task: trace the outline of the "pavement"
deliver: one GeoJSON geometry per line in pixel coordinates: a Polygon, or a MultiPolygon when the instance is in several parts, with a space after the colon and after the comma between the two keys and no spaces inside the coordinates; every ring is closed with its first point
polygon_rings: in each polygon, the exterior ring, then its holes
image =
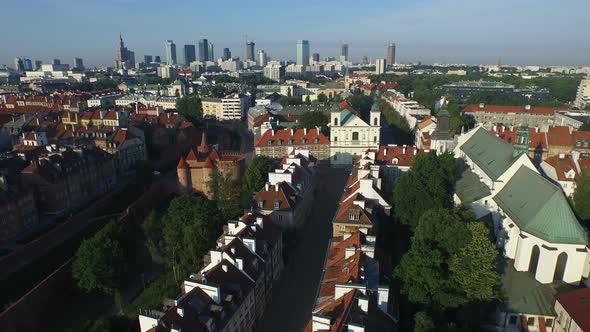
{"type": "Polygon", "coordinates": [[[298,243],[289,255],[290,258],[285,267],[278,282],[273,288],[273,293],[271,301],[267,306],[264,316],[256,331],[269,332],[299,332],[303,330],[311,316],[323,269],[327,247],[332,235],[332,227],[331,222],[336,211],[341,194],[349,172],[341,169],[322,168],[318,170],[320,182],[317,187],[318,191],[315,197],[310,218],[298,232],[297,237],[298,243]]]}

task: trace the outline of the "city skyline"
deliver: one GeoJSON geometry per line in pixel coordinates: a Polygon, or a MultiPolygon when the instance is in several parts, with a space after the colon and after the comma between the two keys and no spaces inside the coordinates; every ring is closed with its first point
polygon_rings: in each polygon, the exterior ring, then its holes
{"type": "MultiPolygon", "coordinates": [[[[60,0],[49,3],[43,0],[36,0],[33,6],[27,5],[26,10],[40,18],[35,23],[3,38],[10,47],[0,49],[0,64],[12,65],[15,56],[41,60],[83,58],[86,66],[114,65],[113,53],[119,31],[123,33],[126,43],[140,58],[145,54],[164,55],[163,41],[173,39],[178,45],[193,44],[204,37],[215,41],[219,50],[228,47],[236,54],[243,54],[244,33],[274,59],[294,60],[296,55],[296,41],[300,39],[310,40],[310,51],[327,56],[339,56],[340,40],[346,40],[350,47],[349,56],[355,62],[365,55],[372,59],[385,57],[388,42],[396,42],[398,62],[436,62],[473,64],[484,63],[495,63],[500,56],[506,64],[571,65],[589,65],[590,44],[584,43],[584,31],[576,28],[584,24],[584,13],[590,9],[590,3],[576,0],[565,6],[547,1],[536,2],[525,0],[515,3],[507,1],[484,1],[473,3],[463,0],[424,1],[408,4],[397,2],[376,1],[370,9],[357,4],[340,3],[337,7],[330,1],[293,8],[263,0],[252,8],[242,8],[220,26],[215,21],[219,15],[208,15],[194,25],[185,12],[194,5],[182,0],[164,8],[143,5],[154,1],[124,0],[110,0],[98,4],[85,1],[81,4],[68,0],[60,0]],[[68,16],[68,20],[59,20],[66,7],[75,13],[90,10],[96,14],[88,18],[68,16]],[[53,27],[52,38],[40,35],[37,28],[42,24],[53,27]],[[263,24],[247,18],[259,15],[269,17],[263,24]],[[334,18],[325,19],[322,14],[327,7],[334,12],[334,18]],[[110,21],[120,23],[107,26],[101,18],[105,15],[111,17],[110,21]],[[164,24],[168,17],[175,22],[175,27],[164,24]],[[283,24],[292,17],[294,24],[283,24]],[[550,17],[550,24],[541,23],[550,17]],[[272,30],[266,28],[269,24],[275,26],[272,30]],[[350,20],[355,20],[358,24],[350,24],[350,20]],[[578,8],[572,12],[571,6],[578,8]]],[[[228,14],[219,4],[205,4],[204,11],[228,14]]],[[[9,3],[6,9],[12,11],[25,10],[24,4],[9,3]]],[[[6,28],[17,23],[14,17],[7,17],[0,25],[6,28]]]]}

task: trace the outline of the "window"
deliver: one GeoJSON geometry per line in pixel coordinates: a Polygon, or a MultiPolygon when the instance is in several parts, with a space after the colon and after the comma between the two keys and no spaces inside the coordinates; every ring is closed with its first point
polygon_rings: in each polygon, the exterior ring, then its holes
{"type": "Polygon", "coordinates": [[[313,141],[315,145],[316,144],[320,141],[319,140],[316,136],[313,141]]]}
{"type": "Polygon", "coordinates": [[[274,209],[279,209],[280,207],[281,201],[279,200],[275,200],[274,205],[274,209]]]}
{"type": "Polygon", "coordinates": [[[533,317],[529,317],[527,320],[527,325],[529,326],[533,326],[535,323],[535,318],[533,317]]]}
{"type": "Polygon", "coordinates": [[[353,132],[352,135],[352,140],[354,141],[358,141],[359,139],[359,133],[357,132],[353,132]]]}
{"type": "Polygon", "coordinates": [[[334,138],[334,142],[337,142],[338,141],[338,137],[336,135],[334,138]]]}
{"type": "Polygon", "coordinates": [[[374,118],[373,125],[376,126],[378,125],[378,118],[374,118]]]}
{"type": "Polygon", "coordinates": [[[377,136],[374,136],[374,138],[373,142],[376,143],[377,141],[377,136]]]}
{"type": "Polygon", "coordinates": [[[546,322],[546,326],[548,327],[552,327],[553,323],[553,319],[547,319],[546,322]]]}
{"type": "Polygon", "coordinates": [[[337,126],[338,126],[338,118],[334,118],[334,125],[337,126]]]}
{"type": "Polygon", "coordinates": [[[345,225],[341,225],[340,228],[341,231],[345,231],[346,230],[346,226],[345,225]]]}
{"type": "Polygon", "coordinates": [[[517,321],[517,316],[512,315],[511,317],[510,315],[509,321],[509,325],[516,325],[517,321]]]}
{"type": "Polygon", "coordinates": [[[349,220],[354,221],[358,221],[360,218],[360,211],[358,210],[350,210],[349,213],[349,220]]]}
{"type": "Polygon", "coordinates": [[[288,144],[291,145],[293,144],[293,139],[291,138],[288,139],[288,144]]]}
{"type": "Polygon", "coordinates": [[[264,204],[264,200],[263,202],[262,200],[258,202],[258,206],[259,208],[263,208],[264,204]]]}

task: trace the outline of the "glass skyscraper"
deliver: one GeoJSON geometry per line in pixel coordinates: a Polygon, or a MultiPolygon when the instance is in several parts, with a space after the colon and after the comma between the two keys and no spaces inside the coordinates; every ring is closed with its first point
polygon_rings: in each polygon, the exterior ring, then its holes
{"type": "Polygon", "coordinates": [[[209,61],[209,51],[208,40],[206,39],[202,39],[198,41],[199,55],[199,61],[203,62],[205,61],[209,61]]]}
{"type": "Polygon", "coordinates": [[[196,54],[195,45],[187,44],[188,45],[184,45],[184,64],[187,66],[189,66],[191,62],[196,61],[196,54]]]}
{"type": "Polygon", "coordinates": [[[167,65],[172,65],[177,64],[176,50],[176,46],[172,40],[168,40],[165,42],[166,54],[167,65]]]}
{"type": "Polygon", "coordinates": [[[297,43],[297,64],[300,65],[305,65],[305,66],[309,65],[310,52],[309,45],[309,41],[307,40],[299,40],[297,43]]]}

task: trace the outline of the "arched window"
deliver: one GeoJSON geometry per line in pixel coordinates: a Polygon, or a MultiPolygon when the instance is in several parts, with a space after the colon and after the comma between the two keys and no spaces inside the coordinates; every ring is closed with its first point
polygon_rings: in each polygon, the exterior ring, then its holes
{"type": "Polygon", "coordinates": [[[532,249],[530,258],[529,267],[528,271],[534,276],[536,273],[539,260],[540,253],[540,249],[536,244],[532,249]]]}
{"type": "Polygon", "coordinates": [[[334,118],[334,125],[337,126],[338,126],[338,118],[334,118]]]}
{"type": "Polygon", "coordinates": [[[338,137],[336,135],[334,138],[334,142],[337,142],[338,141],[338,137]]]}
{"type": "Polygon", "coordinates": [[[554,281],[562,281],[564,277],[565,271],[567,264],[568,256],[566,252],[562,252],[558,257],[557,260],[553,278],[554,281]]]}
{"type": "Polygon", "coordinates": [[[359,139],[359,133],[357,132],[353,132],[352,135],[352,140],[354,141],[358,141],[359,139]]]}
{"type": "Polygon", "coordinates": [[[374,118],[373,125],[376,126],[378,125],[378,118],[374,118]]]}

